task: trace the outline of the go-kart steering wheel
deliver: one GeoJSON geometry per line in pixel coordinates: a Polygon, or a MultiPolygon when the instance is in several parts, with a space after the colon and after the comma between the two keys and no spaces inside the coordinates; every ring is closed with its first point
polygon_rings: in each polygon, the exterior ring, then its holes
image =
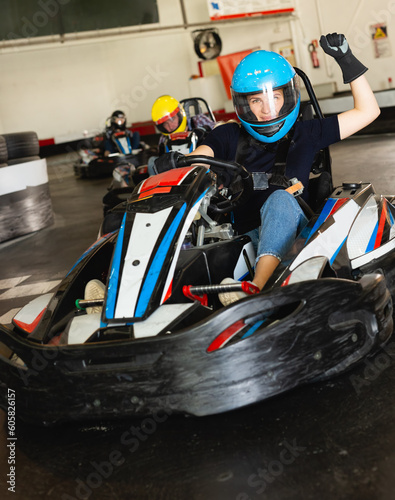
{"type": "Polygon", "coordinates": [[[231,189],[233,183],[240,177],[241,182],[237,193],[230,193],[231,197],[209,206],[214,212],[223,213],[230,211],[237,207],[242,205],[248,201],[253,192],[253,182],[251,174],[241,165],[235,162],[226,161],[203,155],[193,155],[189,156],[182,156],[177,159],[177,167],[181,167],[190,166],[194,164],[205,164],[209,165],[211,170],[217,175],[217,185],[223,185],[231,189]]]}

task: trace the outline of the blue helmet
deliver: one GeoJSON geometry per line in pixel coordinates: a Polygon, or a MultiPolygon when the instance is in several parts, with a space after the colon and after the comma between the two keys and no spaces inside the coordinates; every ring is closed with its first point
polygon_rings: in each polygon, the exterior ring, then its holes
{"type": "Polygon", "coordinates": [[[259,141],[266,143],[276,142],[287,134],[297,120],[300,107],[300,93],[297,74],[291,64],[283,57],[277,53],[263,50],[258,50],[248,55],[239,63],[234,72],[231,84],[231,92],[236,113],[241,123],[250,135],[259,141]]]}

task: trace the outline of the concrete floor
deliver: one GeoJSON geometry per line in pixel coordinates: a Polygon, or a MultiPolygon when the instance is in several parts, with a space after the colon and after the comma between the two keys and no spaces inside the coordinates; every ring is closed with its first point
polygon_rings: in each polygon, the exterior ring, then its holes
{"type": "MultiPolygon", "coordinates": [[[[226,414],[202,418],[169,417],[159,422],[152,419],[142,419],[85,425],[72,424],[54,428],[36,428],[18,421],[16,429],[16,493],[7,492],[7,475],[10,469],[5,427],[6,415],[0,410],[0,498],[31,500],[111,499],[124,500],[180,499],[207,500],[271,500],[306,499],[395,500],[395,365],[391,340],[389,348],[350,372],[330,381],[301,388],[256,405],[226,414]],[[133,443],[124,436],[137,436],[133,443]]],[[[73,173],[71,156],[61,155],[47,159],[55,222],[53,226],[33,234],[0,245],[1,274],[0,279],[0,321],[7,324],[14,312],[36,295],[54,287],[81,254],[96,238],[102,215],[101,201],[110,179],[76,180],[73,173]]],[[[377,191],[386,194],[395,194],[395,135],[354,137],[331,147],[335,185],[345,181],[372,181],[377,191]]]]}

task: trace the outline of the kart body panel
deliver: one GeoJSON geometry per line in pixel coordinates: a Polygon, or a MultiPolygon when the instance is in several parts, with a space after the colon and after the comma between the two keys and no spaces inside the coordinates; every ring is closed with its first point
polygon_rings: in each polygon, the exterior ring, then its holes
{"type": "Polygon", "coordinates": [[[6,387],[11,387],[19,393],[19,417],[32,422],[52,424],[59,421],[146,415],[161,411],[185,413],[199,416],[227,411],[262,400],[308,382],[326,379],[342,372],[369,354],[376,352],[392,333],[392,315],[390,298],[383,276],[368,275],[359,282],[329,278],[290,285],[267,294],[259,294],[240,301],[211,315],[187,329],[143,339],[109,341],[63,346],[56,346],[35,344],[0,327],[0,339],[24,361],[24,367],[2,358],[1,386],[4,395],[6,387]]]}
{"type": "Polygon", "coordinates": [[[95,178],[112,176],[114,168],[127,168],[128,172],[133,172],[138,166],[142,165],[148,161],[149,156],[152,156],[155,152],[148,149],[138,148],[140,149],[132,149],[130,135],[125,131],[118,131],[111,134],[110,138],[117,152],[111,153],[107,156],[104,153],[104,145],[106,137],[105,133],[98,136],[93,139],[93,145],[98,147],[83,148],[79,152],[79,157],[72,167],[77,178],[95,178]]]}

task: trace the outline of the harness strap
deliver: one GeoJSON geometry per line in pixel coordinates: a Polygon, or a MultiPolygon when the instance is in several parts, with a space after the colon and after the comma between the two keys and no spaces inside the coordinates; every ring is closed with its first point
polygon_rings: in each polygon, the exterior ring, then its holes
{"type": "MultiPolygon", "coordinates": [[[[271,173],[266,173],[268,183],[286,188],[290,186],[291,184],[290,180],[285,176],[287,159],[289,148],[292,140],[293,132],[292,128],[285,138],[279,141],[277,146],[274,164],[271,170],[271,173]]],[[[251,137],[245,129],[241,126],[236,152],[235,161],[240,164],[243,165],[247,157],[250,147],[254,146],[259,148],[263,151],[268,151],[271,145],[263,145],[251,137]]],[[[257,189],[263,189],[261,187],[257,189]]]]}
{"type": "Polygon", "coordinates": [[[288,137],[283,140],[279,142],[276,154],[274,165],[272,169],[272,175],[270,181],[271,184],[278,186],[284,187],[286,188],[290,186],[290,180],[285,176],[287,162],[287,158],[290,145],[291,141],[291,137],[288,137]]]}

